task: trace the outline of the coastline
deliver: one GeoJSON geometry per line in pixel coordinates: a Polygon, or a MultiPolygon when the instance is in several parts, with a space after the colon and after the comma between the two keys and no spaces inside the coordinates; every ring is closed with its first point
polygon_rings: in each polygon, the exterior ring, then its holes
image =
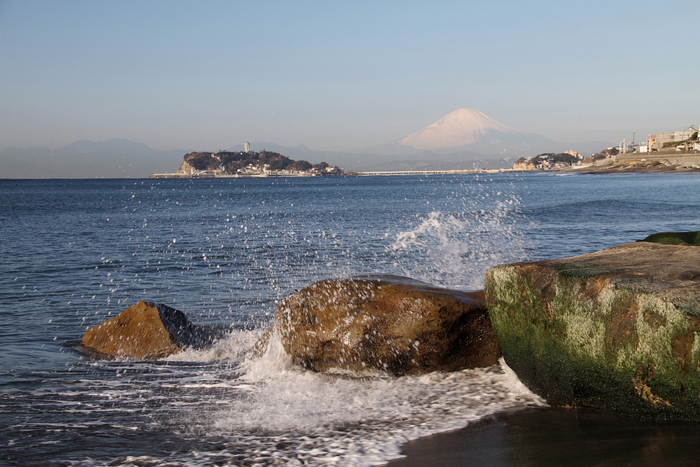
{"type": "MultiPolygon", "coordinates": [[[[590,175],[605,174],[636,173],[695,173],[700,172],[700,167],[687,167],[672,165],[614,164],[603,166],[576,167],[552,170],[527,170],[505,169],[472,170],[414,171],[353,172],[349,172],[339,176],[357,176],[364,177],[379,176],[442,175],[465,174],[529,173],[574,173],[590,175]]],[[[152,174],[147,178],[158,179],[202,179],[225,178],[319,178],[315,175],[239,175],[217,174],[174,174],[152,174]]]]}
{"type": "Polygon", "coordinates": [[[282,177],[302,178],[315,177],[359,176],[379,176],[402,175],[434,175],[457,174],[489,174],[516,171],[513,169],[471,169],[467,170],[418,170],[396,171],[378,171],[356,172],[345,172],[341,174],[325,175],[320,175],[302,172],[295,174],[286,173],[282,174],[226,174],[206,172],[190,174],[176,173],[163,173],[150,175],[149,178],[253,178],[282,177]]]}
{"type": "Polygon", "coordinates": [[[632,173],[689,173],[700,172],[700,153],[652,153],[650,154],[629,154],[617,156],[616,160],[607,160],[600,164],[562,168],[537,170],[526,170],[510,168],[492,169],[446,170],[361,171],[329,175],[320,175],[309,172],[287,173],[270,173],[228,174],[205,171],[196,173],[166,173],[152,174],[148,178],[230,178],[307,177],[330,176],[387,176],[420,175],[478,174],[547,172],[564,173],[597,174],[632,173]]]}
{"type": "Polygon", "coordinates": [[[624,160],[620,161],[616,161],[608,165],[566,169],[564,172],[572,172],[586,174],[603,174],[626,173],[691,173],[700,172],[700,165],[695,165],[669,164],[659,160],[624,160]]]}
{"type": "Polygon", "coordinates": [[[569,172],[574,172],[588,174],[625,173],[629,172],[648,173],[690,173],[700,171],[700,154],[693,152],[687,153],[665,152],[655,152],[653,153],[641,153],[623,154],[619,155],[613,160],[607,163],[583,167],[573,167],[564,171],[569,172]]]}

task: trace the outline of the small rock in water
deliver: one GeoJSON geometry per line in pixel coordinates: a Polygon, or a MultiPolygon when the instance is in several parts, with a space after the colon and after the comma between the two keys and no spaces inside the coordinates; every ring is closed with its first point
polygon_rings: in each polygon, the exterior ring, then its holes
{"type": "Polygon", "coordinates": [[[210,344],[224,333],[193,325],[182,312],[166,305],[140,301],[117,316],[87,330],[82,339],[81,346],[102,356],[141,359],[154,359],[163,358],[179,352],[186,347],[202,348],[210,344]]]}
{"type": "Polygon", "coordinates": [[[290,355],[305,367],[317,371],[340,369],[355,371],[378,369],[398,375],[455,370],[493,365],[499,360],[500,350],[487,313],[482,292],[463,292],[440,288],[407,278],[394,276],[363,276],[352,278],[319,281],[285,299],[280,305],[275,316],[275,324],[283,346],[290,355]]]}

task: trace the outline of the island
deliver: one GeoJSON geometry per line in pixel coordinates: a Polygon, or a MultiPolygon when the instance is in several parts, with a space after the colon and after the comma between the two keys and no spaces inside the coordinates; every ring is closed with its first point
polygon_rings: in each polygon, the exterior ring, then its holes
{"type": "Polygon", "coordinates": [[[207,178],[230,177],[265,177],[276,176],[299,177],[344,175],[343,170],[324,162],[315,165],[305,160],[292,160],[281,154],[265,150],[258,152],[250,151],[220,151],[216,153],[206,152],[192,152],[185,155],[183,163],[177,173],[154,174],[149,177],[154,178],[207,178]]]}

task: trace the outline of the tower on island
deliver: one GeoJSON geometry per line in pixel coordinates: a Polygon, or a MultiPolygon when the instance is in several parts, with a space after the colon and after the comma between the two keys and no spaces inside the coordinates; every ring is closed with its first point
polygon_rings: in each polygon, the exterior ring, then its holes
{"type": "Polygon", "coordinates": [[[250,151],[250,144],[247,140],[244,145],[244,152],[249,153],[250,151]]]}

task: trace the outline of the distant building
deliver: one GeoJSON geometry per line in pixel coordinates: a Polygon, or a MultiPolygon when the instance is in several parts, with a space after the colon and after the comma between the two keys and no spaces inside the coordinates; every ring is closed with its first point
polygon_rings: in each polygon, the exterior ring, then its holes
{"type": "Polygon", "coordinates": [[[247,140],[244,145],[244,152],[249,153],[250,153],[250,144],[247,140]]]}
{"type": "Polygon", "coordinates": [[[648,142],[649,151],[656,151],[664,149],[664,144],[679,142],[690,140],[693,135],[697,130],[690,126],[687,130],[683,130],[672,132],[668,132],[658,133],[654,135],[649,135],[648,142]]]}
{"type": "Polygon", "coordinates": [[[618,150],[620,154],[633,153],[635,152],[635,147],[634,143],[629,141],[625,139],[623,139],[623,140],[618,147],[618,150]]]}
{"type": "Polygon", "coordinates": [[[647,145],[648,151],[646,152],[650,152],[655,149],[656,145],[656,134],[652,134],[654,135],[649,135],[647,139],[647,145]]]}

